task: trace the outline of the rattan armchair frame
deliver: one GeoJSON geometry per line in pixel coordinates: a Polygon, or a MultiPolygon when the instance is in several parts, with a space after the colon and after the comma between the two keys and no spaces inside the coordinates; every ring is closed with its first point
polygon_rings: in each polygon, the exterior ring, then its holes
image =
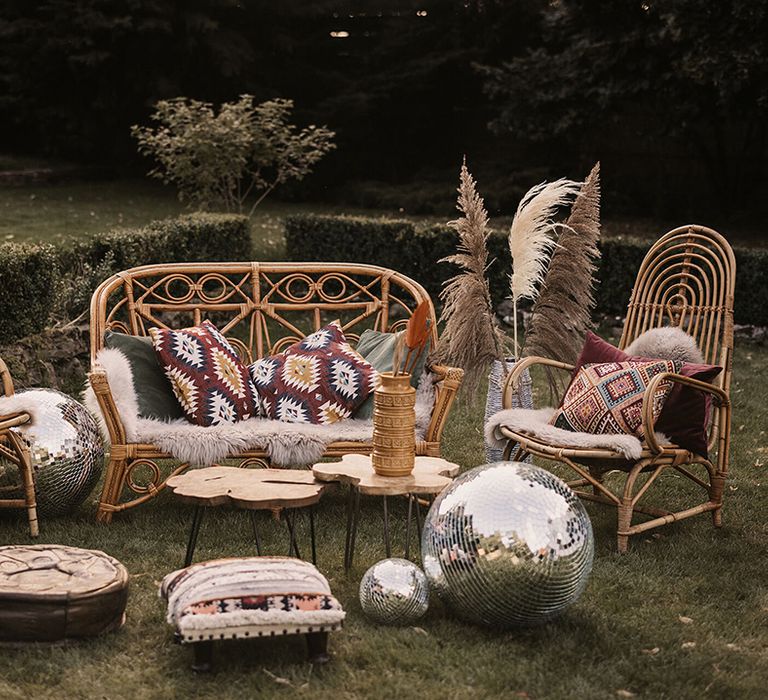
{"type": "MultiPolygon", "coordinates": [[[[21,486],[24,494],[23,498],[0,498],[0,508],[26,508],[30,532],[31,537],[38,537],[39,531],[34,478],[29,448],[23,437],[16,429],[30,422],[31,416],[25,412],[18,412],[0,416],[0,456],[18,467],[21,486]]],[[[3,396],[12,396],[15,392],[12,377],[5,362],[0,358],[0,384],[3,396]]],[[[3,492],[19,490],[17,485],[0,488],[0,496],[3,492]]]]}
{"type": "MultiPolygon", "coordinates": [[[[365,328],[387,331],[402,330],[416,305],[422,301],[429,301],[433,348],[437,338],[435,311],[429,296],[421,285],[396,271],[372,265],[344,263],[213,263],[152,264],[119,272],[103,282],[92,296],[90,334],[92,367],[88,376],[108,428],[111,447],[97,518],[108,523],[114,514],[143,504],[162,491],[168,478],[184,471],[189,465],[181,463],[169,470],[159,461],[173,459],[154,445],[129,442],[104,369],[98,365],[97,354],[102,347],[107,329],[145,337],[150,327],[183,327],[210,318],[228,337],[246,362],[279,352],[338,316],[348,339],[354,343],[365,328]]],[[[417,455],[440,456],[440,443],[445,423],[463,376],[462,369],[434,365],[430,368],[436,379],[436,401],[424,440],[416,442],[417,455]]],[[[326,451],[328,458],[350,453],[370,454],[371,443],[333,442],[326,451]]],[[[242,466],[269,465],[266,453],[257,449],[229,456],[242,466]]]]}
{"type": "MultiPolygon", "coordinates": [[[[714,526],[721,527],[724,486],[728,474],[731,422],[731,404],[729,395],[732,373],[735,260],[731,247],[722,235],[706,226],[689,225],[670,230],[650,248],[641,265],[629,303],[619,347],[623,349],[646,330],[667,325],[680,327],[696,339],[706,362],[721,365],[724,369],[712,385],[672,373],[659,374],[649,385],[644,396],[642,415],[644,442],[641,457],[629,465],[623,456],[611,450],[553,446],[523,432],[502,428],[501,432],[508,440],[505,456],[519,459],[529,454],[566,465],[579,477],[569,483],[582,498],[617,507],[617,545],[619,553],[627,551],[629,537],[657,527],[704,513],[711,513],[714,526]],[[659,444],[653,429],[652,398],[659,383],[665,379],[692,387],[711,395],[714,409],[709,431],[709,458],[699,455],[672,444],[659,444]],[[682,510],[670,511],[645,503],[645,497],[662,474],[671,469],[704,491],[706,499],[682,510]],[[614,490],[605,485],[604,476],[615,469],[626,474],[622,488],[614,490]],[[634,513],[646,514],[650,519],[633,523],[634,513]]],[[[571,373],[574,366],[546,358],[528,357],[518,363],[505,385],[504,407],[511,407],[513,392],[523,371],[537,365],[571,373]]]]}

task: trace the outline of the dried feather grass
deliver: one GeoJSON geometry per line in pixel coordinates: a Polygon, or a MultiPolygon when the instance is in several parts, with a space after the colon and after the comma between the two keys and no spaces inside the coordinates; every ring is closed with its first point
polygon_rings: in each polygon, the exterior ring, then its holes
{"type": "Polygon", "coordinates": [[[517,331],[517,306],[519,301],[525,299],[535,301],[546,273],[549,256],[555,245],[552,237],[556,226],[553,220],[560,208],[570,202],[580,189],[580,183],[562,178],[550,183],[545,182],[535,186],[528,191],[519,204],[509,232],[509,245],[512,261],[513,271],[510,280],[510,289],[513,302],[514,341],[516,357],[518,352],[517,331]]]}
{"type": "Polygon", "coordinates": [[[464,163],[461,169],[457,208],[464,216],[447,223],[459,233],[458,252],[439,261],[454,263],[464,270],[447,281],[441,293],[443,308],[440,320],[445,324],[434,356],[438,362],[462,368],[465,372],[462,388],[466,395],[475,398],[480,381],[494,360],[504,361],[506,338],[496,323],[486,272],[488,265],[487,239],[490,234],[487,213],[482,199],[477,192],[475,181],[464,163]]]}
{"type": "MultiPolygon", "coordinates": [[[[577,358],[587,330],[593,328],[592,313],[595,306],[594,296],[596,263],[600,256],[598,245],[600,234],[600,166],[599,161],[587,177],[574,203],[569,217],[562,226],[540,294],[533,309],[522,355],[541,356],[572,364],[577,358]]],[[[554,378],[550,376],[550,388],[555,390],[554,378]]]]}

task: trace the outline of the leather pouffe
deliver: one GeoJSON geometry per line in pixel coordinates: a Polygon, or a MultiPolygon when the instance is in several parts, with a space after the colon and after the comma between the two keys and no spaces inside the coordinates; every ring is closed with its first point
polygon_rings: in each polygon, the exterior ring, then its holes
{"type": "Polygon", "coordinates": [[[128,572],[120,562],[100,551],[57,545],[37,545],[33,546],[0,546],[0,640],[7,642],[50,642],[73,638],[90,637],[117,629],[124,623],[128,592],[128,572]]]}

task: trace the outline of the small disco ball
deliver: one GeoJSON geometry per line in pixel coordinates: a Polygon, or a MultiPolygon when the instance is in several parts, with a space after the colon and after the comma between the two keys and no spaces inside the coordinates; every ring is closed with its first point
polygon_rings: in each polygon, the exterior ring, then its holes
{"type": "Polygon", "coordinates": [[[429,587],[424,573],[412,562],[398,558],[390,558],[381,561],[370,567],[361,580],[359,591],[360,602],[364,614],[374,621],[385,624],[404,625],[412,624],[424,615],[428,608],[429,587]]]}
{"type": "Polygon", "coordinates": [[[566,484],[548,471],[529,464],[513,462],[499,462],[475,468],[461,475],[436,498],[426,518],[422,534],[422,554],[424,570],[431,586],[442,600],[460,617],[468,621],[501,628],[542,623],[559,615],[579,597],[586,585],[593,561],[594,543],[591,523],[582,503],[566,484]]]}
{"type": "Polygon", "coordinates": [[[67,395],[53,389],[30,389],[17,392],[17,396],[22,397],[32,417],[32,422],[16,429],[24,438],[29,446],[36,490],[37,506],[40,514],[46,516],[60,515],[71,510],[83,502],[98,481],[104,462],[104,452],[102,436],[94,419],[85,407],[67,395]]]}

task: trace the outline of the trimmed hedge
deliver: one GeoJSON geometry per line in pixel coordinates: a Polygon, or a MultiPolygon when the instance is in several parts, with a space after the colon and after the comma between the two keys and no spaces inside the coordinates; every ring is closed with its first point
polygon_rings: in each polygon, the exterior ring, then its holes
{"type": "Polygon", "coordinates": [[[55,284],[57,277],[57,263],[56,252],[53,246],[7,243],[0,246],[0,343],[8,342],[24,336],[40,332],[46,327],[55,296],[55,284]]]}
{"type": "MultiPolygon", "coordinates": [[[[444,226],[420,226],[410,221],[341,216],[295,215],[286,218],[285,229],[287,258],[296,261],[333,261],[377,264],[397,270],[420,282],[436,301],[444,281],[456,272],[452,265],[436,261],[455,252],[457,239],[454,230],[444,226]]],[[[609,315],[624,315],[638,270],[651,242],[628,238],[606,238],[600,244],[602,256],[597,273],[598,285],[596,291],[597,311],[609,315]]],[[[735,250],[737,265],[735,323],[768,326],[768,251],[740,248],[735,250]]],[[[505,233],[498,231],[489,238],[489,255],[493,261],[488,272],[492,294],[497,304],[508,294],[508,279],[511,263],[505,233]]]]}
{"type": "Polygon", "coordinates": [[[118,229],[87,239],[69,242],[59,247],[6,244],[0,247],[0,344],[5,344],[48,327],[52,320],[72,320],[87,310],[91,294],[99,283],[118,270],[146,264],[170,262],[242,261],[251,259],[251,236],[248,217],[222,214],[191,214],[172,219],[154,222],[138,229],[118,229]]]}

